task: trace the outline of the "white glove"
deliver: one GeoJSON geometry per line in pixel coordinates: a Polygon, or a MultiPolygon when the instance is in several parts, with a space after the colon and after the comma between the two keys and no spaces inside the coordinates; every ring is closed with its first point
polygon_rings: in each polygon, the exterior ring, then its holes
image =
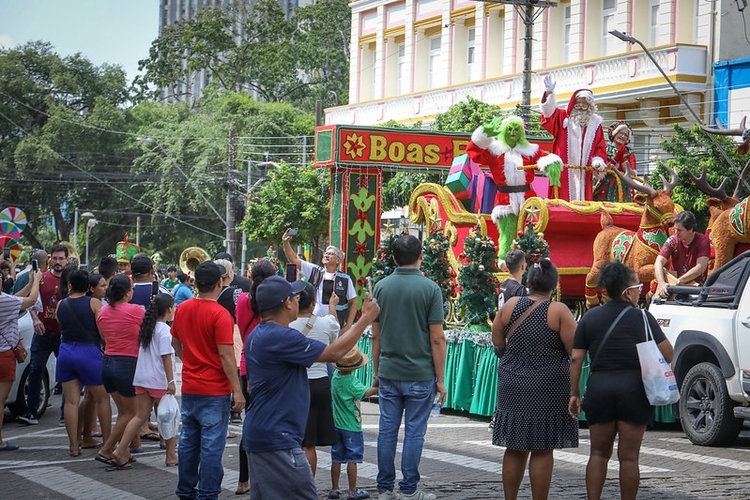
{"type": "Polygon", "coordinates": [[[545,91],[549,94],[553,93],[556,85],[556,81],[552,80],[551,75],[547,74],[549,75],[545,76],[544,81],[545,91]]]}

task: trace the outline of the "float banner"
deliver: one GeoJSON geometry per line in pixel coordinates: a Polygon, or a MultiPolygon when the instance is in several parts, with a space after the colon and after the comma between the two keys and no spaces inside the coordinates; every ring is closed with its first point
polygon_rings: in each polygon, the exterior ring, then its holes
{"type": "MultiPolygon", "coordinates": [[[[316,128],[315,151],[315,167],[330,167],[336,165],[369,165],[423,168],[441,168],[450,169],[453,159],[465,153],[465,148],[470,139],[470,133],[453,133],[411,129],[392,129],[380,127],[362,127],[335,125],[329,125],[316,128]]],[[[538,144],[545,150],[551,150],[551,139],[540,139],[529,137],[530,142],[538,144]]]]}

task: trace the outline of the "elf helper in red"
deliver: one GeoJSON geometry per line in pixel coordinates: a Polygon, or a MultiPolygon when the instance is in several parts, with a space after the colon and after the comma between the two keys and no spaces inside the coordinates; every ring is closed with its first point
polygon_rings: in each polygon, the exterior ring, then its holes
{"type": "Polygon", "coordinates": [[[557,101],[554,91],[556,84],[548,74],[544,80],[545,91],[541,100],[541,124],[553,137],[552,151],[559,155],[566,167],[558,181],[550,174],[550,188],[548,197],[566,200],[593,200],[592,181],[594,173],[600,174],[606,168],[607,152],[605,137],[601,126],[602,118],[598,113],[593,94],[589,89],[577,89],[572,95],[568,103],[567,110],[557,107],[557,101]]]}
{"type": "Polygon", "coordinates": [[[554,165],[558,172],[562,167],[561,159],[558,155],[548,153],[526,139],[523,120],[515,115],[503,119],[495,118],[489,124],[477,127],[465,151],[474,162],[489,167],[493,179],[497,186],[495,205],[492,211],[492,220],[497,224],[499,233],[498,250],[499,259],[504,259],[516,234],[517,221],[520,208],[527,198],[537,196],[531,185],[534,179],[535,169],[523,167],[536,165],[541,172],[554,165]]]}

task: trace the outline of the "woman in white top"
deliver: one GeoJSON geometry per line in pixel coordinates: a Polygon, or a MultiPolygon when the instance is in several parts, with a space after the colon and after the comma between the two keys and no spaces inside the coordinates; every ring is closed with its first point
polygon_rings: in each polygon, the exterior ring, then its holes
{"type": "MultiPolygon", "coordinates": [[[[175,309],[173,296],[164,292],[156,296],[147,309],[141,326],[138,340],[139,351],[133,383],[136,395],[136,415],[130,420],[116,449],[113,454],[113,460],[118,467],[127,467],[129,457],[128,444],[136,435],[149,417],[153,404],[166,394],[175,394],[176,390],[174,368],[175,364],[170,329],[167,323],[173,319],[175,309]]],[[[177,466],[176,437],[166,440],[166,466],[177,466]]]]}
{"type": "MultiPolygon", "coordinates": [[[[316,472],[317,461],[316,446],[330,446],[335,444],[336,436],[333,417],[331,387],[327,364],[323,362],[316,362],[307,370],[310,388],[310,406],[303,446],[314,476],[316,472]]],[[[290,324],[290,328],[296,329],[305,335],[328,345],[338,337],[340,328],[336,315],[336,307],[338,300],[337,294],[332,294],[328,307],[328,315],[322,316],[313,315],[316,305],[316,291],[312,284],[307,283],[304,290],[300,294],[298,319],[290,324]]]]}

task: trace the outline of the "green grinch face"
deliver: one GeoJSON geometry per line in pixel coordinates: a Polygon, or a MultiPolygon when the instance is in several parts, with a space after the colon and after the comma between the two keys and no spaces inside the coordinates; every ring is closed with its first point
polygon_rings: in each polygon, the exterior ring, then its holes
{"type": "Polygon", "coordinates": [[[520,140],[524,139],[524,131],[523,127],[521,123],[513,122],[509,122],[506,126],[504,130],[504,139],[507,145],[512,148],[516,146],[520,140]]]}

